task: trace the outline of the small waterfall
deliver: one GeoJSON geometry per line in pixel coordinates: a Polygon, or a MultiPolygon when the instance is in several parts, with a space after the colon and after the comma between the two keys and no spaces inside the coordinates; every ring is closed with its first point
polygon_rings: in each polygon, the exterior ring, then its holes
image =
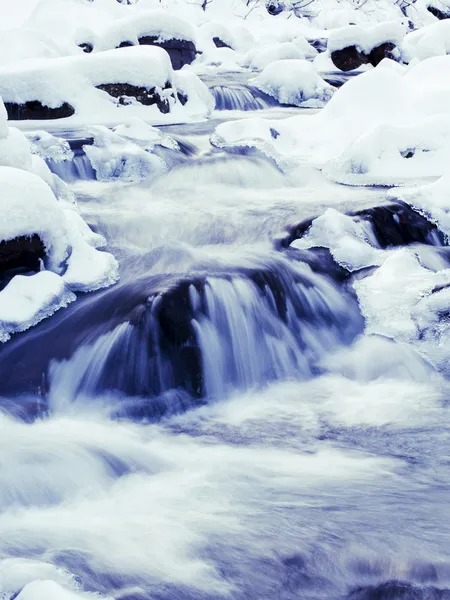
{"type": "Polygon", "coordinates": [[[51,159],[47,159],[46,162],[51,172],[55,174],[68,184],[80,180],[95,180],[96,176],[95,172],[88,158],[84,152],[77,152],[72,160],[62,161],[55,161],[51,159]]]}
{"type": "Polygon", "coordinates": [[[50,397],[60,405],[63,397],[72,402],[84,398],[102,397],[109,390],[129,397],[117,412],[123,415],[156,419],[167,413],[178,412],[205,400],[222,398],[234,390],[263,385],[270,381],[288,378],[305,379],[317,372],[319,362],[325,353],[342,344],[349,343],[362,330],[362,320],[356,300],[328,278],[312,272],[308,265],[301,264],[295,269],[283,261],[274,264],[232,273],[195,277],[177,282],[164,291],[151,296],[144,305],[137,307],[128,321],[79,348],[69,360],[53,365],[50,372],[50,397]]]}
{"type": "Polygon", "coordinates": [[[226,110],[254,111],[269,108],[274,106],[278,106],[278,102],[273,98],[253,86],[236,84],[218,85],[209,88],[215,99],[215,109],[219,111],[226,110]]]}

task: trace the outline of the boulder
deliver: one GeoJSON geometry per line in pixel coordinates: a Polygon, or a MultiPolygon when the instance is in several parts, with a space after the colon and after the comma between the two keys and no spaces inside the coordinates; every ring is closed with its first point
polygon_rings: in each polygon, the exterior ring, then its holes
{"type": "Polygon", "coordinates": [[[186,64],[190,64],[195,60],[197,52],[195,44],[191,41],[176,39],[162,40],[157,36],[144,36],[138,38],[139,44],[142,45],[147,45],[160,47],[167,51],[168,53],[174,70],[179,70],[186,64]]]}
{"type": "Polygon", "coordinates": [[[8,120],[51,120],[69,117],[75,114],[75,110],[73,106],[67,102],[62,103],[60,106],[54,108],[45,105],[38,100],[34,100],[32,101],[28,101],[21,104],[13,102],[4,102],[5,107],[8,115],[8,120]]]}
{"type": "MultiPolygon", "coordinates": [[[[167,98],[162,98],[156,91],[155,87],[149,88],[137,86],[125,83],[108,83],[95,86],[99,89],[107,93],[111,96],[118,99],[120,104],[125,105],[130,104],[131,100],[129,99],[133,98],[142,105],[149,106],[156,104],[161,113],[166,114],[170,112],[170,105],[167,98]]],[[[173,87],[167,82],[164,89],[170,89],[173,87]]]]}
{"type": "Polygon", "coordinates": [[[334,65],[340,70],[345,72],[357,69],[363,65],[368,63],[369,59],[363,52],[359,51],[357,47],[353,45],[342,49],[331,51],[331,59],[334,65]]]}
{"type": "Polygon", "coordinates": [[[18,274],[35,273],[39,272],[43,261],[46,255],[45,248],[43,243],[37,234],[30,236],[20,236],[8,241],[0,241],[0,290],[4,288],[14,275],[18,274]]]}

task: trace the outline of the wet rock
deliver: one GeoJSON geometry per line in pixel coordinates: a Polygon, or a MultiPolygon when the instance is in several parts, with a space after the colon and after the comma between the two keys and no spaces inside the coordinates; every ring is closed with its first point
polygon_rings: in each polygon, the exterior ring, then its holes
{"type": "Polygon", "coordinates": [[[51,120],[69,117],[75,114],[75,110],[69,103],[65,102],[58,107],[53,108],[42,104],[38,99],[21,104],[10,102],[4,102],[9,120],[51,120]]]}
{"type": "Polygon", "coordinates": [[[286,8],[285,4],[282,2],[278,0],[269,0],[266,4],[266,9],[269,14],[273,16],[276,16],[282,13],[286,8]]]}
{"type": "Polygon", "coordinates": [[[30,236],[22,236],[6,241],[0,241],[0,289],[3,289],[13,276],[17,274],[36,273],[40,271],[42,262],[45,258],[46,254],[44,245],[37,234],[30,236]]]}
{"type": "MultiPolygon", "coordinates": [[[[164,98],[157,92],[155,87],[148,88],[135,86],[130,84],[122,83],[109,83],[97,85],[97,89],[107,92],[111,96],[118,99],[120,105],[129,105],[133,98],[142,105],[149,106],[156,104],[161,113],[166,114],[170,112],[170,105],[169,101],[165,96],[164,98]]],[[[171,83],[166,83],[164,90],[172,89],[171,83]]]]}
{"type": "Polygon", "coordinates": [[[161,47],[166,50],[169,55],[174,70],[179,70],[185,65],[190,64],[195,60],[197,52],[195,44],[191,41],[174,39],[162,40],[156,36],[144,36],[138,39],[140,45],[149,45],[161,47]]]}

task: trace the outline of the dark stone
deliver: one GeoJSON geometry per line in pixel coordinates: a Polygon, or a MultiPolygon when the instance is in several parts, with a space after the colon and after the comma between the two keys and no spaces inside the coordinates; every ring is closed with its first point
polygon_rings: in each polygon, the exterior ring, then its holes
{"type": "Polygon", "coordinates": [[[393,53],[396,48],[395,44],[391,42],[386,42],[372,49],[369,55],[369,63],[375,67],[385,58],[395,59],[393,53]]]}
{"type": "Polygon", "coordinates": [[[217,48],[228,48],[232,49],[232,47],[228,44],[224,42],[218,37],[214,37],[213,40],[213,42],[217,48]]]}
{"type": "Polygon", "coordinates": [[[93,50],[93,45],[90,43],[86,42],[78,45],[85,53],[91,53],[93,50]]]}
{"type": "Polygon", "coordinates": [[[0,289],[4,288],[14,275],[39,272],[41,267],[41,263],[45,258],[46,254],[44,245],[37,234],[30,236],[22,236],[6,241],[0,241],[0,289]]]}
{"type": "Polygon", "coordinates": [[[363,64],[367,64],[369,59],[366,55],[358,50],[356,46],[350,46],[345,48],[331,52],[331,59],[334,65],[340,70],[345,72],[357,69],[363,64]]]}
{"type": "MultiPolygon", "coordinates": [[[[170,104],[168,98],[162,98],[156,91],[156,87],[148,88],[136,86],[126,83],[110,83],[98,85],[97,88],[107,93],[111,96],[118,99],[120,104],[125,105],[130,104],[130,98],[135,98],[137,102],[143,105],[148,106],[156,104],[161,113],[166,114],[170,112],[170,104]]],[[[164,89],[171,89],[170,83],[166,83],[164,89]]]]}
{"type": "MultiPolygon", "coordinates": [[[[362,220],[369,221],[372,225],[372,229],[380,248],[386,248],[392,246],[400,246],[415,243],[437,246],[442,246],[446,244],[445,237],[436,226],[403,202],[392,203],[392,204],[373,207],[354,212],[346,213],[357,221],[362,220]]],[[[302,238],[312,224],[316,217],[305,219],[305,220],[288,228],[286,235],[275,241],[275,249],[282,250],[287,248],[296,240],[302,238]]]]}
{"type": "Polygon", "coordinates": [[[179,101],[183,106],[187,103],[188,99],[188,97],[187,95],[183,93],[178,91],[177,93],[177,97],[179,101]]]}
{"type": "Polygon", "coordinates": [[[9,120],[51,120],[69,117],[75,114],[75,109],[65,101],[60,107],[53,108],[43,105],[40,101],[36,100],[34,101],[29,101],[21,104],[10,102],[4,102],[9,120]]]}
{"type": "Polygon", "coordinates": [[[144,36],[139,39],[139,45],[149,45],[161,47],[167,51],[170,57],[173,69],[178,70],[187,64],[191,64],[196,58],[197,51],[194,43],[190,41],[184,40],[173,39],[162,41],[156,36],[144,36]]]}
{"type": "Polygon", "coordinates": [[[433,5],[429,5],[427,8],[430,13],[440,20],[444,20],[450,18],[450,13],[447,12],[440,9],[433,5]]]}
{"type": "Polygon", "coordinates": [[[132,42],[128,41],[123,41],[119,44],[118,48],[121,48],[134,46],[134,44],[132,42]]]}
{"type": "Polygon", "coordinates": [[[285,9],[286,8],[283,2],[277,0],[273,0],[266,3],[266,9],[269,14],[273,16],[276,16],[282,13],[285,9]]]}

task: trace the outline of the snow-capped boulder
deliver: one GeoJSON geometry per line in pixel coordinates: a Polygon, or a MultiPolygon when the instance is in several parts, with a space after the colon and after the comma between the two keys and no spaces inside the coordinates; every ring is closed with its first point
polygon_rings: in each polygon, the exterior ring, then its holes
{"type": "Polygon", "coordinates": [[[402,44],[402,56],[405,62],[410,62],[415,59],[422,60],[435,56],[442,56],[450,53],[450,20],[443,20],[419,29],[406,35],[402,44]]]}
{"type": "Polygon", "coordinates": [[[321,78],[312,64],[304,60],[280,60],[270,64],[256,77],[249,82],[257,88],[275,99],[281,104],[293,105],[303,107],[322,107],[332,96],[335,89],[321,78]]]}
{"type": "Polygon", "coordinates": [[[148,11],[123,19],[117,20],[99,36],[98,42],[95,46],[95,50],[99,51],[135,45],[144,45],[157,46],[165,49],[170,57],[173,69],[178,70],[186,64],[190,64],[196,59],[196,31],[187,21],[165,11],[148,11]]]}
{"type": "Polygon", "coordinates": [[[343,71],[356,70],[364,64],[370,64],[375,67],[385,58],[399,58],[400,54],[397,48],[402,42],[406,29],[404,24],[396,22],[388,22],[373,26],[366,27],[356,26],[343,27],[329,32],[328,47],[332,61],[337,68],[343,71]]]}
{"type": "Polygon", "coordinates": [[[81,56],[60,58],[47,61],[25,61],[0,69],[0,94],[3,98],[10,120],[30,119],[41,120],[75,117],[88,122],[109,121],[123,121],[133,116],[156,122],[167,122],[186,119],[193,115],[204,116],[210,111],[206,103],[201,104],[200,97],[207,99],[203,84],[191,73],[189,88],[194,94],[192,101],[184,89],[177,90],[173,81],[174,76],[169,57],[165,51],[157,47],[137,46],[81,56]]]}

